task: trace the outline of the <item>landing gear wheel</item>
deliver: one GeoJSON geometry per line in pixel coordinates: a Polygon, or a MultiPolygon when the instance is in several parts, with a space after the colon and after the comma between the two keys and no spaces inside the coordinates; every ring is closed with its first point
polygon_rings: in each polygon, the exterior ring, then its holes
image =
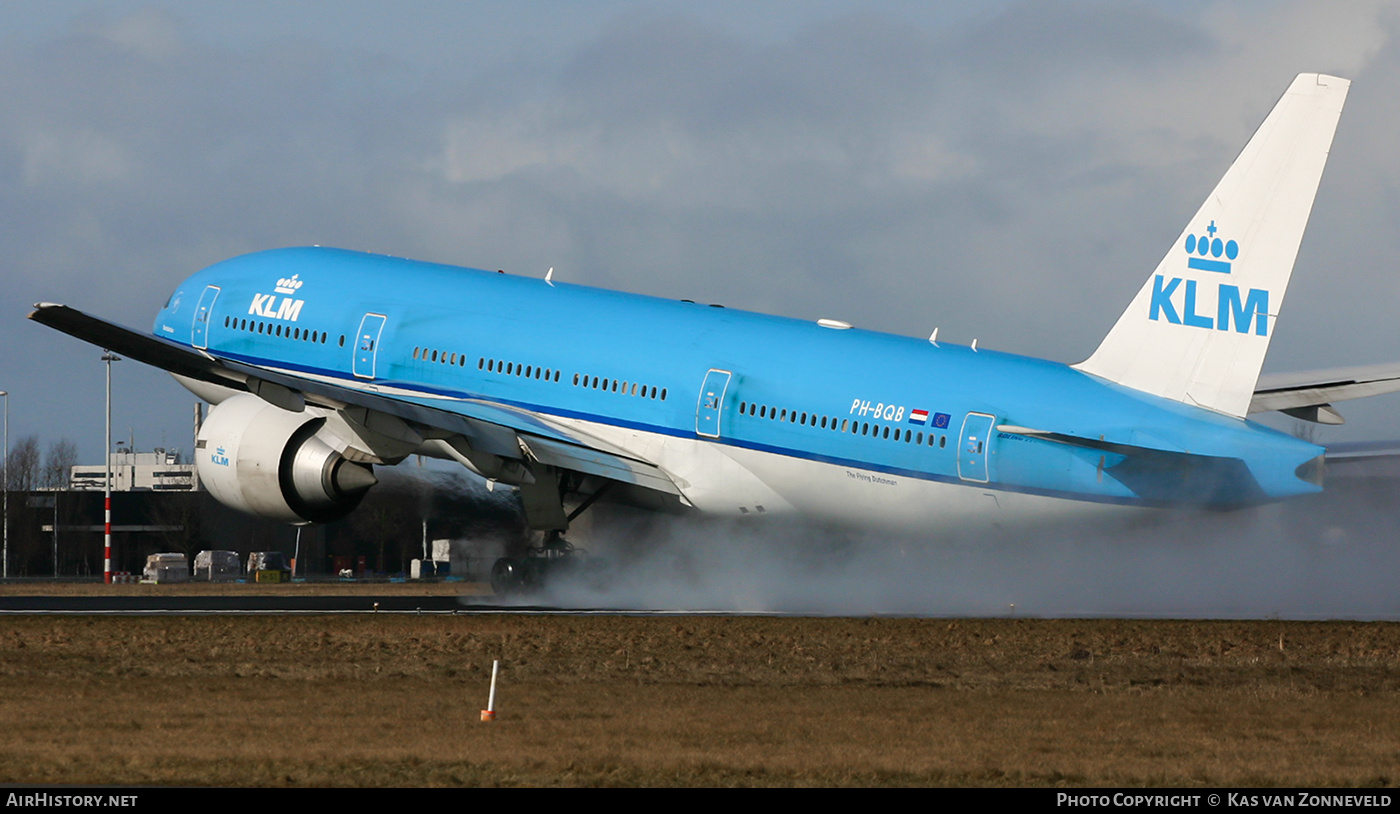
{"type": "Polygon", "coordinates": [[[526,557],[521,562],[521,587],[523,591],[536,591],[543,590],[546,585],[549,572],[553,570],[554,561],[542,557],[526,557]]]}
{"type": "Polygon", "coordinates": [[[523,563],[517,558],[501,558],[496,561],[491,570],[490,583],[494,594],[498,596],[510,595],[520,592],[524,586],[523,563]]]}
{"type": "Polygon", "coordinates": [[[570,574],[579,574],[588,578],[591,584],[597,583],[607,569],[603,561],[590,557],[586,550],[576,548],[561,536],[556,533],[549,535],[541,546],[528,548],[524,557],[500,557],[493,566],[490,580],[493,591],[498,597],[542,591],[552,581],[570,574]]]}

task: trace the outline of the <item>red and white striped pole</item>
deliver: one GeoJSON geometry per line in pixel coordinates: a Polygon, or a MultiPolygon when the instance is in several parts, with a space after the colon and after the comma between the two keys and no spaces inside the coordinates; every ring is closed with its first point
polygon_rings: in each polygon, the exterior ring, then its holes
{"type": "Polygon", "coordinates": [[[111,524],[110,471],[108,475],[107,491],[104,497],[104,584],[112,584],[111,524]]]}
{"type": "Polygon", "coordinates": [[[105,460],[104,521],[104,583],[110,585],[113,579],[112,564],[111,511],[112,468],[111,463],[111,363],[121,359],[105,349],[102,359],[106,364],[106,432],[104,452],[105,460]]]}

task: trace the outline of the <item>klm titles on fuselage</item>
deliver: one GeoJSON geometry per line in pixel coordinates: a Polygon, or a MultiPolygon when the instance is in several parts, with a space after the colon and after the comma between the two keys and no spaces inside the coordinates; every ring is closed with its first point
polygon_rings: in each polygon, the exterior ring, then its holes
{"type": "Polygon", "coordinates": [[[248,314],[293,322],[297,321],[301,309],[305,301],[294,297],[305,281],[298,280],[298,275],[294,274],[291,278],[279,279],[274,289],[275,294],[254,294],[248,314]]]}
{"type": "MultiPolygon", "coordinates": [[[[1148,318],[1155,321],[1163,318],[1169,323],[1223,331],[1230,330],[1231,325],[1238,334],[1252,331],[1259,336],[1268,336],[1268,290],[1250,288],[1244,295],[1238,286],[1225,283],[1215,284],[1215,309],[1201,301],[1209,297],[1210,282],[1158,274],[1154,278],[1148,318]],[[1179,307],[1177,297],[1179,290],[1181,294],[1179,307]]],[[[1225,274],[1231,274],[1232,262],[1238,257],[1239,247],[1235,240],[1226,241],[1214,236],[1217,229],[1212,220],[1205,235],[1188,234],[1185,243],[1188,269],[1225,274]]]]}

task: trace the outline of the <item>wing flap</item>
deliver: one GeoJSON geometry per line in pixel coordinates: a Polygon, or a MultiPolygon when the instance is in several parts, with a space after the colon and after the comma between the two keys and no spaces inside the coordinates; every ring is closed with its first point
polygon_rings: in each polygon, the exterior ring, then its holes
{"type": "Polygon", "coordinates": [[[542,463],[556,467],[594,474],[614,480],[680,496],[680,491],[663,471],[651,464],[574,444],[567,444],[551,439],[526,435],[523,439],[532,455],[542,463]]]}

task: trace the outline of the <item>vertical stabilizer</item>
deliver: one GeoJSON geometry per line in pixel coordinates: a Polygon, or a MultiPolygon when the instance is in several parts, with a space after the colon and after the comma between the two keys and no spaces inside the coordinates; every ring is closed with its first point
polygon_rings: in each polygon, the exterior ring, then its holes
{"type": "Polygon", "coordinates": [[[1245,416],[1266,354],[1350,82],[1328,75],[1302,74],[1296,78],[1093,355],[1075,368],[1149,393],[1239,417],[1245,416]]]}

